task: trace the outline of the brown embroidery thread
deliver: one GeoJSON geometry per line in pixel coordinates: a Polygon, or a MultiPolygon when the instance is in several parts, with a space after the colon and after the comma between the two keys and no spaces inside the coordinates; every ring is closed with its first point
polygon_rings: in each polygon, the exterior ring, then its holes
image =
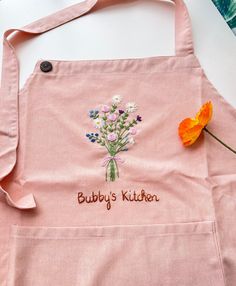
{"type": "MultiPolygon", "coordinates": [[[[113,192],[110,192],[110,194],[102,194],[100,190],[97,193],[93,191],[90,195],[86,195],[82,192],[78,192],[78,194],[77,199],[79,204],[88,203],[86,204],[96,203],[100,203],[105,202],[107,210],[110,210],[112,205],[111,203],[116,201],[117,199],[118,194],[113,192]]],[[[155,194],[153,194],[147,193],[143,188],[140,192],[128,190],[130,191],[121,190],[120,194],[121,196],[121,201],[126,202],[159,202],[159,197],[155,194]]]]}
{"type": "Polygon", "coordinates": [[[110,210],[111,206],[111,201],[116,201],[117,198],[115,193],[111,192],[110,191],[110,195],[104,194],[106,195],[101,194],[100,190],[97,195],[93,191],[91,195],[84,195],[83,192],[79,192],[78,195],[78,203],[80,204],[85,202],[87,203],[89,203],[104,202],[102,201],[106,202],[107,209],[110,210]]]}
{"type": "Polygon", "coordinates": [[[140,202],[144,201],[147,202],[159,201],[159,199],[157,195],[156,194],[152,195],[148,193],[147,193],[142,189],[139,195],[138,193],[137,195],[136,191],[123,191],[122,189],[122,200],[124,201],[128,201],[133,202],[131,201],[140,202]]]}

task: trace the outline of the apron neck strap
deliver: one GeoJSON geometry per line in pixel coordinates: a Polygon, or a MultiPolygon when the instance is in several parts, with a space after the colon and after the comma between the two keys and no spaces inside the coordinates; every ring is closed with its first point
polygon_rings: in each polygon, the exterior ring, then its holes
{"type": "MultiPolygon", "coordinates": [[[[2,85],[6,85],[12,89],[17,84],[18,86],[18,61],[14,49],[9,40],[8,37],[14,35],[15,32],[20,33],[35,35],[41,34],[60,26],[89,12],[92,10],[101,9],[101,8],[119,3],[124,1],[118,0],[87,0],[61,10],[51,15],[42,18],[20,29],[13,29],[7,30],[4,34],[3,52],[2,71],[2,85]],[[11,85],[7,84],[10,80],[11,85]],[[16,79],[17,76],[17,83],[16,79]]],[[[175,52],[176,56],[183,56],[194,53],[190,18],[186,6],[182,0],[168,0],[175,3],[175,52]]]]}
{"type": "MultiPolygon", "coordinates": [[[[0,192],[4,194],[9,205],[21,209],[27,209],[37,207],[32,194],[24,194],[21,190],[16,192],[15,188],[10,188],[6,191],[1,183],[3,179],[11,172],[15,165],[16,161],[16,153],[18,142],[18,104],[19,82],[19,65],[15,50],[9,38],[16,34],[22,36],[25,34],[36,35],[41,34],[79,17],[91,11],[122,2],[121,0],[86,0],[86,1],[76,4],[34,22],[20,29],[9,29],[4,34],[3,49],[2,72],[2,76],[0,92],[0,175],[0,192]]],[[[183,56],[194,53],[193,48],[191,28],[188,12],[183,0],[171,0],[175,5],[176,10],[175,25],[176,56],[183,56]]]]}

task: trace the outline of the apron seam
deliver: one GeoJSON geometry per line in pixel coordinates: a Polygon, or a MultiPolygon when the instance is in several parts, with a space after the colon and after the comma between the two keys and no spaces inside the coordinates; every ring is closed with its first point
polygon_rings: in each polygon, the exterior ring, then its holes
{"type": "Polygon", "coordinates": [[[115,235],[93,236],[93,235],[77,237],[47,237],[41,236],[43,237],[27,236],[12,236],[13,238],[22,239],[33,239],[37,240],[37,239],[41,240],[45,239],[54,240],[62,240],[66,239],[71,240],[75,240],[92,239],[90,240],[97,238],[111,238],[116,240],[129,239],[133,239],[134,237],[143,238],[154,237],[173,236],[189,236],[202,235],[207,234],[205,235],[210,235],[213,233],[209,231],[210,232],[202,232],[182,233],[170,233],[166,234],[150,235],[143,235],[137,236],[139,235],[127,236],[122,236],[118,237],[118,235],[114,236],[115,235]]]}
{"type": "Polygon", "coordinates": [[[5,282],[6,286],[9,286],[9,281],[10,267],[11,259],[12,261],[13,251],[12,241],[11,232],[11,227],[10,225],[8,235],[7,252],[7,270],[5,282]]]}
{"type": "Polygon", "coordinates": [[[220,266],[221,271],[224,284],[224,286],[227,286],[226,282],[226,278],[224,269],[222,255],[220,246],[218,237],[218,233],[216,223],[216,221],[215,221],[212,226],[213,228],[213,234],[215,247],[217,254],[220,266]]]}
{"type": "Polygon", "coordinates": [[[82,74],[102,75],[125,75],[133,75],[133,77],[138,77],[138,75],[146,74],[150,75],[157,74],[165,72],[165,74],[174,73],[177,71],[179,72],[183,71],[196,70],[200,70],[203,68],[199,67],[188,67],[190,68],[178,69],[177,69],[169,71],[163,70],[151,72],[135,72],[137,71],[131,72],[125,72],[127,71],[121,72],[115,72],[111,71],[103,72],[105,71],[97,72],[76,72],[72,74],[68,73],[69,74],[56,72],[49,74],[44,74],[41,72],[40,71],[34,72],[34,74],[41,75],[47,77],[47,76],[51,77],[56,76],[76,76],[82,74]]]}

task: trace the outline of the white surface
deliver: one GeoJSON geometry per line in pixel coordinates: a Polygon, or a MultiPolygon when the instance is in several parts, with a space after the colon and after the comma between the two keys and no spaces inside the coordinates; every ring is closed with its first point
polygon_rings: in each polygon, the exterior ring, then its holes
{"type": "MultiPolygon", "coordinates": [[[[42,35],[34,38],[18,45],[17,50],[21,66],[20,86],[22,86],[33,69],[37,59],[56,59],[61,60],[132,58],[166,55],[174,55],[174,8],[172,4],[155,1],[140,0],[132,2],[124,1],[124,4],[112,6],[89,14],[42,35]]],[[[209,79],[225,99],[236,108],[236,75],[236,38],[210,0],[185,0],[192,20],[194,45],[196,54],[209,79]]],[[[0,0],[0,29],[1,35],[7,28],[18,28],[38,19],[70,5],[80,2],[80,0],[0,0]]],[[[0,58],[2,52],[1,47],[0,58]]]]}

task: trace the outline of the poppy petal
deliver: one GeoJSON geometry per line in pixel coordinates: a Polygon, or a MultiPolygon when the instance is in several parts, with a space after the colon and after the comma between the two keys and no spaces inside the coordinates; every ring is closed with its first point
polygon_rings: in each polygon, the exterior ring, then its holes
{"type": "Polygon", "coordinates": [[[189,146],[193,144],[197,139],[199,137],[204,126],[198,123],[198,120],[191,118],[185,118],[180,124],[178,129],[179,133],[179,135],[182,141],[184,146],[189,146]]]}
{"type": "Polygon", "coordinates": [[[184,146],[189,146],[193,144],[198,138],[200,135],[203,128],[203,126],[199,124],[190,129],[186,131],[186,132],[183,137],[182,141],[183,141],[184,146]]]}
{"type": "Polygon", "coordinates": [[[196,120],[198,120],[200,125],[206,126],[211,119],[212,117],[213,109],[212,104],[209,100],[209,102],[207,102],[202,106],[200,110],[196,115],[196,120]]]}

